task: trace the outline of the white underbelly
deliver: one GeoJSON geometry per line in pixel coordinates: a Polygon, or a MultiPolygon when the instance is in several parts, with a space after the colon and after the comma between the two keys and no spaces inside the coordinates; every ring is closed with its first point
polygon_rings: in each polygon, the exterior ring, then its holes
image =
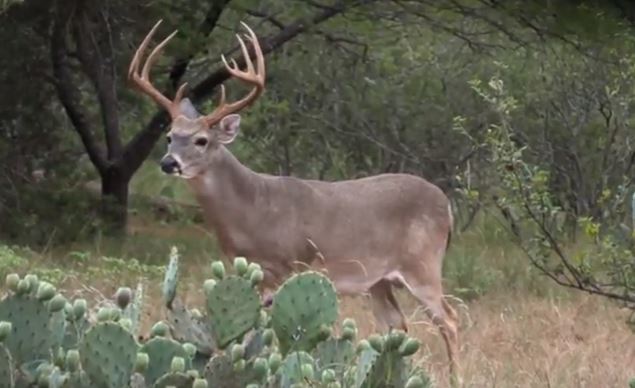
{"type": "Polygon", "coordinates": [[[351,260],[323,263],[318,260],[312,264],[314,269],[323,273],[333,282],[338,293],[342,295],[353,295],[366,293],[370,287],[389,274],[395,272],[387,266],[385,261],[371,260],[359,261],[361,260],[351,260]]]}

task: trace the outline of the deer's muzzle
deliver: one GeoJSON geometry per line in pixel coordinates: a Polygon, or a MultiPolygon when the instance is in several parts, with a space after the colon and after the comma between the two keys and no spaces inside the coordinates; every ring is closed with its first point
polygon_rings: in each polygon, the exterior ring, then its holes
{"type": "Polygon", "coordinates": [[[160,165],[161,169],[164,173],[169,174],[173,174],[181,169],[178,162],[175,158],[170,155],[167,155],[161,160],[160,165]]]}

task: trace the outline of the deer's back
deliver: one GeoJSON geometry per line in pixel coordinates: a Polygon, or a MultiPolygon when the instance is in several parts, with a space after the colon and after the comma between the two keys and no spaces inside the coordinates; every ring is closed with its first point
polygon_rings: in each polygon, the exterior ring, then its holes
{"type": "Polygon", "coordinates": [[[319,207],[328,212],[333,212],[350,217],[360,212],[371,218],[380,218],[387,222],[393,221],[402,223],[407,220],[418,219],[422,217],[445,218],[448,213],[448,199],[441,189],[423,178],[408,174],[382,174],[374,176],[352,180],[330,182],[318,181],[305,181],[307,185],[311,187],[320,203],[319,207]]]}
{"type": "Polygon", "coordinates": [[[373,252],[384,254],[395,252],[395,246],[403,246],[406,239],[411,238],[413,227],[422,232],[413,238],[421,239],[437,236],[447,236],[452,222],[449,210],[449,201],[441,189],[421,177],[407,174],[383,174],[376,176],[352,180],[332,182],[314,181],[298,181],[303,187],[301,191],[311,192],[306,197],[312,200],[304,204],[300,203],[296,211],[302,221],[298,231],[309,236],[326,253],[349,255],[361,255],[373,252]]]}

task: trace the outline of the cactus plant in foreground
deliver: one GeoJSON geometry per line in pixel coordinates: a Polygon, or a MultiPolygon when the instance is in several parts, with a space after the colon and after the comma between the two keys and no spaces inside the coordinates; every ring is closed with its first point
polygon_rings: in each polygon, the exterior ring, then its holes
{"type": "Polygon", "coordinates": [[[146,354],[149,358],[149,362],[145,371],[144,376],[146,383],[153,384],[164,375],[166,370],[170,368],[172,361],[175,357],[179,357],[184,360],[185,365],[184,369],[191,369],[191,356],[184,345],[172,339],[166,338],[166,333],[161,331],[155,334],[151,339],[141,346],[139,351],[146,354]]]}
{"type": "Polygon", "coordinates": [[[205,301],[204,312],[184,306],[177,296],[178,255],[173,249],[163,288],[167,319],[154,324],[146,340],[137,340],[134,332],[142,303],[141,284],[135,292],[125,287],[118,288],[114,302],[90,316],[87,302],[81,298],[69,303],[51,284],[31,276],[8,275],[6,284],[10,291],[0,302],[0,335],[0,381],[8,387],[38,386],[56,388],[122,387],[137,388],[166,387],[189,388],[223,387],[232,388],[279,388],[306,386],[333,388],[428,388],[433,384],[423,371],[412,366],[411,358],[419,349],[419,342],[399,331],[358,340],[357,326],[351,318],[343,320],[338,336],[333,335],[338,313],[338,300],[333,286],[327,277],[317,272],[309,271],[292,276],[277,290],[271,309],[262,309],[256,286],[262,279],[261,267],[242,258],[235,259],[233,268],[227,271],[221,262],[212,263],[213,278],[204,283],[205,301]]]}
{"type": "Polygon", "coordinates": [[[323,274],[310,271],[294,275],[288,279],[275,294],[271,315],[273,328],[279,341],[281,351],[284,355],[291,351],[310,351],[322,340],[329,337],[331,329],[337,318],[338,312],[338,299],[333,285],[323,274]]]}
{"type": "Polygon", "coordinates": [[[133,335],[117,322],[105,321],[96,324],[88,330],[79,345],[79,353],[82,367],[92,382],[99,386],[115,388],[120,387],[125,387],[128,383],[132,374],[137,356],[138,346],[133,335]]]}
{"type": "Polygon", "coordinates": [[[231,275],[209,285],[206,290],[207,309],[211,325],[211,329],[218,347],[223,348],[232,341],[241,337],[255,326],[260,315],[260,298],[250,280],[238,275],[231,275]]]}
{"type": "Polygon", "coordinates": [[[10,335],[5,337],[4,345],[10,353],[14,363],[19,365],[35,359],[46,359],[54,348],[62,344],[58,343],[63,336],[64,326],[59,323],[59,314],[55,314],[64,308],[65,300],[61,295],[57,294],[54,288],[49,288],[43,295],[41,290],[38,298],[39,280],[33,275],[28,275],[21,279],[15,274],[7,276],[7,286],[16,290],[6,295],[0,302],[0,320],[10,322],[12,329],[10,335]]]}

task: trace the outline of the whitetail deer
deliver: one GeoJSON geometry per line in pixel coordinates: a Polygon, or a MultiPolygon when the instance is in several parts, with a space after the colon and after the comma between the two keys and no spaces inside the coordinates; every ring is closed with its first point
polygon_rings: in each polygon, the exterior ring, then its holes
{"type": "Polygon", "coordinates": [[[225,89],[221,86],[220,105],[209,115],[200,115],[188,99],[183,99],[184,83],[171,101],[150,84],[149,70],[161,50],[174,35],[176,31],[155,47],[139,73],[141,56],[158,26],[159,21],[142,42],[130,64],[129,78],[136,86],[169,112],[172,122],[167,136],[168,151],[159,164],[165,173],[183,178],[188,182],[204,212],[206,221],[216,235],[223,254],[228,258],[243,256],[260,264],[265,272],[265,287],[272,289],[293,271],[295,262],[323,266],[340,294],[349,295],[370,293],[376,320],[385,328],[400,328],[407,330],[406,321],[393,293],[392,286],[405,287],[423,304],[445,340],[452,374],[456,372],[458,347],[457,314],[444,297],[442,287],[442,262],[450,239],[453,221],[449,200],[438,187],[417,176],[405,174],[385,174],[347,181],[328,182],[257,173],[240,163],[226,147],[238,135],[240,118],[237,112],[249,105],[263,93],[265,82],[265,61],[257,38],[251,29],[243,23],[249,34],[245,37],[253,44],[256,60],[255,66],[241,37],[237,35],[246,63],[246,71],[241,71],[233,59],[231,67],[222,56],[227,72],[252,87],[248,95],[229,105],[225,100],[225,89]]]}

